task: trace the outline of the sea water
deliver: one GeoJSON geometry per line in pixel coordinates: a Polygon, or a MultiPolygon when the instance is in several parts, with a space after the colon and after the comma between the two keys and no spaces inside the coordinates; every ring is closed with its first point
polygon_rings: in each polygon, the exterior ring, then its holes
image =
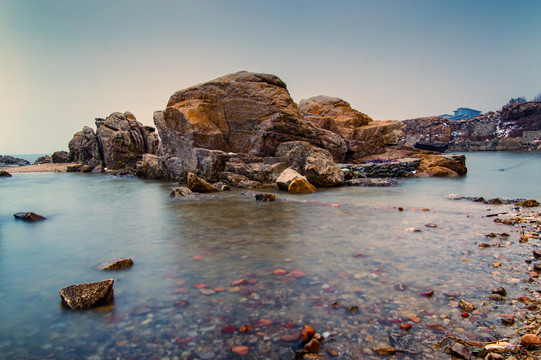
{"type": "MultiPolygon", "coordinates": [[[[505,208],[449,199],[448,195],[541,199],[541,156],[537,153],[467,153],[468,176],[457,178],[403,179],[399,187],[385,188],[346,187],[323,190],[311,195],[294,195],[274,190],[278,201],[265,203],[256,202],[253,195],[242,189],[185,199],[168,196],[175,183],[93,174],[65,173],[19,173],[0,180],[0,359],[136,358],[220,359],[237,358],[231,349],[237,346],[248,346],[248,359],[277,359],[283,349],[296,344],[287,340],[306,323],[333,340],[324,345],[332,351],[355,358],[378,358],[371,349],[389,343],[388,336],[400,323],[419,318],[408,335],[415,336],[422,349],[421,358],[439,358],[432,345],[444,336],[433,330],[437,325],[471,340],[490,340],[508,333],[500,327],[497,313],[513,311],[503,305],[463,320],[455,304],[461,298],[481,306],[494,287],[502,286],[510,277],[520,277],[521,265],[495,271],[490,264],[502,256],[508,263],[523,264],[517,229],[496,224],[486,215],[505,208]],[[114,278],[114,303],[84,311],[68,310],[61,303],[58,291],[68,285],[114,278]],[[480,251],[478,246],[489,232],[509,232],[511,245],[480,251]],[[127,270],[106,272],[95,269],[98,264],[117,257],[132,257],[135,266],[127,270]],[[32,211],[47,217],[46,221],[25,224],[12,216],[19,211],[32,211]],[[242,325],[250,325],[251,332],[239,332],[242,325]],[[436,229],[424,226],[434,222],[436,229]]],[[[507,288],[510,295],[522,296],[520,285],[507,288]]]]}

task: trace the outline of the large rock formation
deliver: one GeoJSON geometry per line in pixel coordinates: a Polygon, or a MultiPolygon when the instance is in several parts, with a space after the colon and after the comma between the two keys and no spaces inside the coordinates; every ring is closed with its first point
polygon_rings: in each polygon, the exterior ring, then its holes
{"type": "Polygon", "coordinates": [[[91,169],[100,165],[112,170],[135,170],[137,162],[141,160],[145,153],[156,154],[159,142],[158,136],[153,127],[145,126],[136,120],[134,115],[129,112],[122,113],[116,112],[104,119],[96,119],[97,132],[86,125],[81,132],[76,133],[69,143],[70,158],[73,162],[88,165],[91,169]]]}
{"type": "Polygon", "coordinates": [[[346,142],[337,134],[317,127],[310,123],[303,121],[296,105],[290,96],[285,84],[275,75],[239,72],[177,92],[171,96],[166,109],[155,113],[154,120],[161,139],[160,155],[167,159],[164,165],[172,177],[183,178],[185,173],[192,171],[206,177],[220,170],[224,171],[227,162],[239,154],[249,155],[252,159],[242,158],[243,162],[253,163],[257,162],[253,157],[273,157],[279,144],[287,141],[302,140],[328,150],[337,161],[344,160],[347,149],[346,142]]]}

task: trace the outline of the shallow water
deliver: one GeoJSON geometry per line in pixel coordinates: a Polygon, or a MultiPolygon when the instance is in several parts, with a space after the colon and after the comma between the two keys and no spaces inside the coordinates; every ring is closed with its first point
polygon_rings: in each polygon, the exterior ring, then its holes
{"type": "MultiPolygon", "coordinates": [[[[498,313],[512,311],[503,305],[493,312],[490,303],[480,313],[464,320],[454,304],[460,298],[479,305],[490,296],[490,289],[500,286],[510,277],[520,277],[523,269],[504,266],[497,271],[490,265],[496,255],[510,262],[520,262],[526,246],[518,243],[516,229],[499,225],[483,215],[503,208],[463,201],[449,201],[446,195],[541,199],[541,190],[537,184],[541,171],[540,154],[467,153],[469,174],[461,179],[407,179],[397,188],[337,188],[299,197],[275,190],[279,201],[261,204],[239,190],[191,199],[176,199],[169,196],[172,183],[98,175],[65,173],[17,174],[0,182],[0,358],[12,359],[129,358],[237,358],[229,349],[240,344],[250,347],[246,358],[277,358],[281,350],[292,344],[278,338],[296,332],[306,323],[336,340],[325,345],[345,358],[379,358],[368,349],[388,343],[388,331],[394,331],[412,315],[421,318],[407,334],[416,336],[423,350],[419,358],[439,358],[432,345],[443,336],[428,326],[439,324],[472,340],[488,339],[514,331],[500,328],[498,313]],[[86,311],[70,311],[61,306],[58,290],[71,284],[108,279],[115,279],[115,304],[86,311]],[[97,271],[95,266],[114,257],[132,257],[135,263],[131,269],[115,272],[97,271]],[[478,249],[486,233],[507,231],[511,236],[503,248],[478,249]],[[49,218],[44,222],[29,224],[14,220],[12,213],[30,210],[49,218]],[[205,295],[193,285],[204,282],[209,289],[222,288],[227,291],[205,295]],[[246,324],[253,326],[251,333],[229,332],[246,324]],[[303,271],[287,275],[273,275],[275,269],[303,271]],[[238,288],[230,284],[240,278],[248,281],[238,288]],[[426,228],[425,223],[436,223],[438,228],[426,228]],[[418,295],[434,290],[432,297],[418,295]],[[413,226],[422,232],[405,231],[413,226]]],[[[520,285],[508,288],[508,292],[521,295],[520,285]]]]}

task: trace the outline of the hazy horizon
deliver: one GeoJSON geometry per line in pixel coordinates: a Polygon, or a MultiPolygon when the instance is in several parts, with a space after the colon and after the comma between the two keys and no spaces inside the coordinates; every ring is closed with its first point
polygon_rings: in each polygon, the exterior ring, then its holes
{"type": "Polygon", "coordinates": [[[537,45],[541,27],[541,2],[534,0],[516,2],[403,0],[340,1],[276,1],[272,2],[224,1],[121,0],[110,2],[99,0],[49,0],[3,0],[0,4],[0,42],[3,52],[0,62],[0,122],[0,154],[37,154],[65,150],[74,133],[115,111],[134,113],[138,121],[153,126],[152,112],[164,109],[169,98],[175,91],[242,70],[275,74],[285,82],[295,102],[317,95],[336,96],[348,101],[353,107],[377,120],[397,120],[450,113],[458,107],[468,107],[486,112],[499,110],[510,98],[524,97],[529,100],[541,91],[541,48],[537,45]]]}

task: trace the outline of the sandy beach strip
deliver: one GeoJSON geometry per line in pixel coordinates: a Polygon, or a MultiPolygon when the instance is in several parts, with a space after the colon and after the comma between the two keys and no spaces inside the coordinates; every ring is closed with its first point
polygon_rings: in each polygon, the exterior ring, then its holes
{"type": "Polygon", "coordinates": [[[6,167],[0,168],[12,174],[17,173],[22,173],[45,172],[66,172],[68,166],[73,164],[71,163],[46,163],[48,164],[30,165],[26,166],[10,167],[6,167]]]}

